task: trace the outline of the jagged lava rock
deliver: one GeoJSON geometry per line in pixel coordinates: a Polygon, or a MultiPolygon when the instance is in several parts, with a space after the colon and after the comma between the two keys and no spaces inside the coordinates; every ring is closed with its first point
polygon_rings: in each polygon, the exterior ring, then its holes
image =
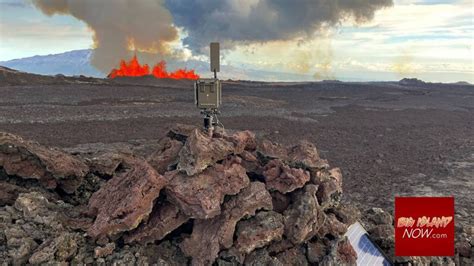
{"type": "Polygon", "coordinates": [[[220,205],[222,204],[225,195],[235,195],[243,188],[247,186],[250,182],[245,169],[240,164],[242,160],[238,157],[232,156],[221,164],[217,164],[208,168],[202,173],[190,177],[177,171],[168,172],[166,175],[170,182],[165,189],[169,200],[176,205],[187,215],[193,218],[206,219],[219,215],[221,209],[220,205]]]}
{"type": "Polygon", "coordinates": [[[310,180],[310,176],[309,172],[302,169],[296,168],[292,168],[287,165],[280,160],[272,160],[265,165],[263,175],[265,178],[267,188],[272,190],[276,190],[284,194],[295,190],[295,189],[303,187],[305,183],[306,183],[310,180]]]}
{"type": "Polygon", "coordinates": [[[285,235],[293,244],[299,244],[304,242],[315,236],[319,228],[323,225],[326,218],[318,203],[316,196],[317,186],[309,184],[301,191],[298,191],[294,196],[294,201],[284,213],[285,219],[285,235]]]}
{"type": "Polygon", "coordinates": [[[321,263],[323,265],[356,265],[357,258],[357,254],[350,243],[347,237],[343,237],[338,239],[339,240],[334,241],[329,252],[323,259],[321,263]]]}
{"type": "Polygon", "coordinates": [[[239,252],[245,253],[249,253],[257,248],[263,247],[273,241],[277,241],[281,240],[284,230],[284,219],[281,214],[271,211],[264,211],[257,213],[254,217],[239,222],[237,226],[237,233],[236,231],[237,239],[235,245],[239,252]]]}
{"type": "Polygon", "coordinates": [[[257,145],[257,154],[262,164],[266,164],[267,162],[271,160],[276,159],[286,160],[288,157],[288,152],[285,147],[277,143],[274,143],[266,139],[262,139],[257,145]]]}
{"type": "Polygon", "coordinates": [[[88,163],[91,172],[99,176],[104,176],[109,177],[113,176],[115,172],[119,167],[121,163],[126,159],[124,158],[131,156],[130,154],[126,154],[111,152],[105,152],[91,158],[88,163]]]}
{"type": "Polygon", "coordinates": [[[125,236],[125,243],[138,242],[144,244],[153,242],[156,240],[161,240],[168,234],[180,226],[187,221],[189,217],[181,212],[178,207],[168,202],[163,203],[155,206],[147,222],[143,223],[136,229],[128,234],[130,235],[125,236]]]}
{"type": "Polygon", "coordinates": [[[260,266],[264,265],[269,266],[283,266],[284,264],[280,262],[277,258],[270,256],[268,251],[264,248],[260,249],[258,249],[254,251],[245,257],[244,265],[253,266],[260,266]]]}
{"type": "Polygon", "coordinates": [[[319,184],[318,191],[316,194],[318,198],[318,200],[321,206],[324,209],[331,207],[336,207],[339,203],[341,201],[342,193],[342,181],[334,178],[331,178],[319,184]]]}
{"type": "Polygon", "coordinates": [[[271,196],[265,188],[264,184],[260,182],[252,182],[249,186],[242,190],[238,195],[234,196],[224,203],[222,212],[219,216],[206,220],[195,220],[192,234],[189,238],[185,239],[181,245],[181,249],[187,256],[191,256],[193,265],[203,265],[212,264],[217,257],[220,250],[230,248],[233,243],[233,238],[236,225],[239,220],[249,215],[253,215],[258,209],[272,210],[272,205],[271,196]]]}
{"type": "Polygon", "coordinates": [[[257,145],[256,141],[255,134],[247,130],[245,131],[239,131],[230,136],[224,135],[224,139],[225,139],[233,143],[234,143],[235,151],[236,155],[241,153],[245,150],[252,151],[256,149],[257,145]]]}
{"type": "Polygon", "coordinates": [[[24,188],[16,185],[1,181],[0,184],[0,206],[8,205],[12,205],[13,204],[20,193],[27,192],[27,189],[24,188]]]}
{"type": "Polygon", "coordinates": [[[90,236],[95,238],[100,236],[111,235],[136,228],[143,219],[148,216],[152,210],[153,202],[159,195],[161,189],[166,185],[167,181],[164,177],[158,174],[145,160],[134,157],[129,157],[123,162],[124,168],[124,172],[117,174],[92,195],[89,201],[89,207],[91,214],[97,214],[94,224],[89,228],[88,233],[90,236]]]}
{"type": "Polygon", "coordinates": [[[179,159],[177,169],[184,172],[189,176],[191,176],[200,173],[210,165],[226,158],[226,157],[234,152],[234,144],[222,138],[213,138],[208,136],[199,129],[194,129],[187,138],[183,148],[179,151],[179,159]]]}
{"type": "Polygon", "coordinates": [[[315,145],[308,141],[302,140],[296,145],[290,148],[288,154],[288,160],[294,162],[292,163],[298,164],[306,168],[316,168],[321,166],[320,158],[315,145]]]}
{"type": "Polygon", "coordinates": [[[65,262],[71,259],[77,252],[78,248],[78,244],[80,237],[78,233],[69,233],[63,232],[58,237],[49,240],[41,244],[35,251],[29,259],[28,262],[32,264],[40,264],[54,261],[61,262],[65,262]]]}
{"type": "Polygon", "coordinates": [[[178,155],[183,145],[182,141],[175,140],[168,137],[160,141],[161,148],[152,154],[148,159],[148,163],[154,167],[160,174],[164,174],[166,171],[170,170],[169,166],[178,164],[178,155]]]}
{"type": "Polygon", "coordinates": [[[15,175],[27,179],[36,179],[40,181],[42,185],[49,189],[53,189],[58,186],[67,193],[73,193],[77,187],[81,184],[83,178],[87,173],[89,169],[82,161],[64,152],[57,150],[44,147],[35,142],[27,141],[18,136],[11,134],[2,132],[0,135],[0,167],[3,167],[5,171],[8,175],[15,175]]]}

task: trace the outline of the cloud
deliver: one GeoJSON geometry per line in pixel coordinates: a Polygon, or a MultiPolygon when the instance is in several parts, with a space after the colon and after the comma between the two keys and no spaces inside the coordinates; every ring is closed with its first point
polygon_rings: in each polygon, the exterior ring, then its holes
{"type": "Polygon", "coordinates": [[[364,22],[372,19],[376,10],[393,5],[391,0],[360,0],[356,1],[344,0],[327,1],[323,0],[304,0],[296,1],[274,0],[225,0],[221,1],[205,0],[198,1],[182,0],[167,0],[166,5],[173,15],[176,25],[183,27],[188,33],[188,37],[184,41],[194,51],[200,52],[212,41],[218,40],[222,42],[224,47],[228,48],[240,44],[281,40],[289,40],[297,38],[311,39],[321,27],[326,25],[333,26],[338,24],[346,18],[351,17],[357,22],[364,22]]]}
{"type": "Polygon", "coordinates": [[[178,30],[172,23],[172,17],[168,10],[163,6],[163,1],[159,0],[149,1],[111,0],[104,0],[100,1],[92,0],[83,0],[79,1],[69,0],[32,0],[35,6],[40,9],[43,13],[50,16],[58,14],[66,15],[70,15],[86,23],[89,28],[93,31],[93,37],[95,49],[92,58],[92,64],[97,68],[105,73],[109,72],[121,59],[130,57],[130,50],[134,50],[146,52],[146,54],[158,54],[163,56],[172,54],[171,43],[179,39],[178,30]]]}

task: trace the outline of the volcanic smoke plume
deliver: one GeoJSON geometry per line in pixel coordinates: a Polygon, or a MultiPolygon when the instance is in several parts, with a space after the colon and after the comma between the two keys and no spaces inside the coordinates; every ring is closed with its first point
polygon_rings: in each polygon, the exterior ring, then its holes
{"type": "Polygon", "coordinates": [[[61,14],[69,14],[86,23],[94,33],[95,50],[92,59],[92,64],[102,72],[107,73],[122,59],[126,58],[130,58],[130,50],[144,51],[153,54],[157,54],[161,56],[170,55],[172,52],[169,47],[169,43],[178,39],[178,31],[172,24],[172,17],[169,11],[163,5],[163,0],[143,1],[117,0],[83,0],[79,1],[75,0],[31,0],[42,12],[48,15],[61,14]]]}
{"type": "Polygon", "coordinates": [[[179,40],[178,27],[183,28],[184,45],[197,55],[207,54],[209,42],[218,40],[226,50],[240,44],[264,43],[273,41],[302,40],[314,38],[316,33],[323,27],[336,26],[349,17],[359,23],[372,19],[376,10],[393,5],[392,0],[306,0],[294,1],[270,0],[113,0],[30,0],[47,15],[62,14],[69,14],[86,23],[94,33],[95,50],[92,60],[92,64],[106,74],[121,61],[131,58],[131,50],[141,52],[140,57],[146,56],[145,63],[152,64],[163,58],[176,58],[181,53],[171,49],[171,43],[179,40]]]}

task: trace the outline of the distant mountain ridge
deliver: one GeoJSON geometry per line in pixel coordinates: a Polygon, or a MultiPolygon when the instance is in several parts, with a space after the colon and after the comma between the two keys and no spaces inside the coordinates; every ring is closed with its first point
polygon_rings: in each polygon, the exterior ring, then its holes
{"type": "Polygon", "coordinates": [[[93,67],[90,63],[90,57],[93,51],[89,49],[85,49],[83,50],[75,50],[58,54],[42,55],[0,62],[0,65],[22,71],[30,73],[46,75],[51,75],[62,74],[70,76],[77,75],[82,75],[96,77],[104,77],[104,74],[93,67]]]}
{"type": "MultiPolygon", "coordinates": [[[[92,53],[92,49],[85,49],[83,50],[75,50],[58,54],[42,55],[4,61],[0,61],[0,66],[4,66],[10,68],[30,73],[45,75],[54,75],[61,74],[69,76],[76,76],[81,75],[93,77],[99,77],[103,78],[107,75],[102,73],[91,65],[90,60],[92,53]]],[[[230,79],[251,80],[274,81],[304,81],[313,80],[312,76],[308,75],[278,72],[249,69],[236,67],[227,65],[223,65],[219,74],[220,78],[230,79]]],[[[208,62],[196,60],[190,60],[183,62],[168,62],[168,69],[173,70],[177,68],[182,68],[195,69],[198,74],[203,75],[211,75],[208,62]]]]}

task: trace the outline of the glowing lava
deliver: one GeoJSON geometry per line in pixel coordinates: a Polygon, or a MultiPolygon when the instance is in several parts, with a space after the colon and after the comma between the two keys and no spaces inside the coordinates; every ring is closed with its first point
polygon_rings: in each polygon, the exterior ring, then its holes
{"type": "Polygon", "coordinates": [[[186,79],[190,79],[194,80],[199,79],[199,75],[196,74],[194,70],[180,69],[173,72],[167,72],[166,67],[166,62],[162,61],[155,65],[150,73],[150,69],[147,64],[141,65],[137,59],[135,55],[128,63],[124,60],[121,60],[120,64],[120,68],[112,70],[108,76],[109,78],[124,77],[137,77],[149,75],[152,75],[156,78],[186,79]]]}
{"type": "Polygon", "coordinates": [[[137,77],[142,76],[149,75],[150,71],[149,70],[149,66],[146,64],[142,66],[138,61],[135,55],[128,63],[126,61],[122,60],[121,60],[120,64],[120,68],[116,69],[113,69],[108,76],[110,78],[114,78],[120,76],[137,77]]]}

